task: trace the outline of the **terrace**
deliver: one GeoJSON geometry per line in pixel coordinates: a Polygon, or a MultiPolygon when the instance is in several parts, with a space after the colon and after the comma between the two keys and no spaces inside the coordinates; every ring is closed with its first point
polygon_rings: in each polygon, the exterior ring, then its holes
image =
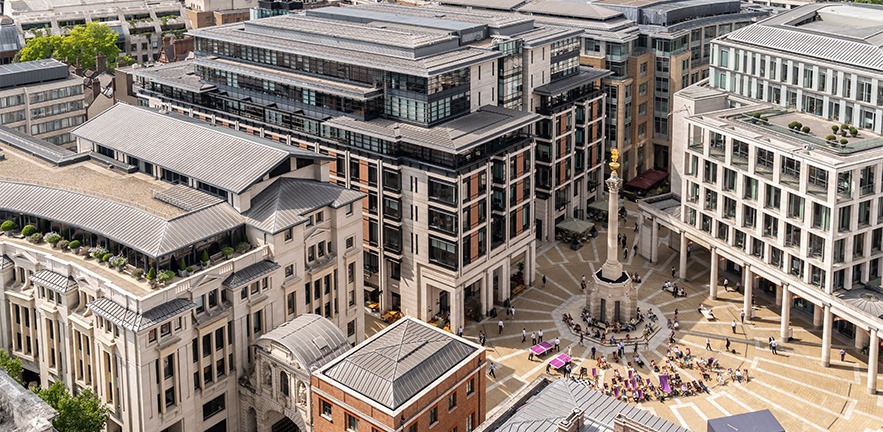
{"type": "Polygon", "coordinates": [[[768,134],[790,141],[796,141],[804,145],[810,145],[818,149],[825,150],[840,156],[847,156],[868,150],[883,147],[883,137],[868,130],[857,129],[848,124],[845,132],[842,124],[813,115],[774,108],[768,108],[750,112],[742,112],[727,118],[739,122],[751,129],[758,129],[768,134]],[[857,134],[852,134],[853,129],[857,134]]]}

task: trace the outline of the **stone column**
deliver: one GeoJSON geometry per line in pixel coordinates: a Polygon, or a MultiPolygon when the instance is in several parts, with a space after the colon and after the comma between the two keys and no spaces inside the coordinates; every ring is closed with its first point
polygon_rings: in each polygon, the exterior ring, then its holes
{"type": "Polygon", "coordinates": [[[712,300],[717,299],[718,285],[718,255],[716,249],[713,245],[710,249],[710,253],[711,257],[710,262],[710,281],[709,285],[710,291],[709,295],[712,300]]]}
{"type": "Polygon", "coordinates": [[[489,309],[489,294],[492,290],[492,286],[491,283],[493,271],[489,271],[481,278],[480,287],[480,296],[479,294],[480,302],[480,313],[483,317],[489,309]]]}
{"type": "Polygon", "coordinates": [[[786,283],[781,286],[781,324],[780,339],[787,340],[790,328],[790,313],[792,301],[791,300],[789,285],[786,283]]]}
{"type": "Polygon", "coordinates": [[[824,312],[822,307],[814,304],[813,321],[813,328],[818,329],[822,326],[823,318],[823,314],[824,312]]]}
{"type": "Polygon", "coordinates": [[[871,328],[870,333],[869,360],[868,373],[868,390],[869,394],[876,394],[877,380],[878,369],[879,339],[877,329],[871,328]]]}
{"type": "Polygon", "coordinates": [[[830,305],[826,304],[823,309],[822,350],[822,360],[821,362],[822,366],[827,367],[830,365],[830,356],[832,336],[833,316],[830,305]]]}
{"type": "Polygon", "coordinates": [[[622,265],[618,260],[618,255],[621,251],[618,239],[618,234],[619,220],[618,216],[619,208],[619,192],[622,185],[622,179],[618,177],[616,170],[619,166],[619,163],[611,163],[612,172],[610,177],[606,181],[609,190],[608,211],[607,258],[601,269],[601,274],[605,279],[612,280],[617,280],[623,274],[622,265]]]}
{"type": "Polygon", "coordinates": [[[500,296],[500,303],[504,302],[510,295],[511,289],[511,257],[507,257],[501,268],[501,273],[500,296]]]}
{"type": "Polygon", "coordinates": [[[679,271],[678,275],[681,279],[686,280],[687,276],[687,256],[688,240],[685,232],[681,230],[680,236],[679,267],[679,271]]]}
{"type": "Polygon", "coordinates": [[[868,334],[867,336],[862,328],[856,327],[855,330],[854,346],[856,350],[862,350],[868,342],[868,334]]]}
{"type": "Polygon", "coordinates": [[[536,241],[531,241],[531,242],[525,255],[525,279],[527,287],[531,287],[535,285],[536,279],[535,273],[536,271],[536,241]]]}
{"type": "Polygon", "coordinates": [[[744,265],[742,270],[743,276],[743,289],[744,293],[743,300],[743,310],[745,314],[746,321],[750,321],[753,316],[752,300],[753,292],[753,279],[750,265],[744,265]]]}
{"type": "Polygon", "coordinates": [[[450,330],[455,333],[460,325],[464,325],[464,297],[462,288],[456,288],[453,292],[449,292],[450,302],[450,330]]]}
{"type": "Polygon", "coordinates": [[[658,232],[658,227],[659,225],[655,218],[651,222],[651,230],[650,253],[650,263],[658,263],[658,249],[659,245],[658,232]]]}
{"type": "Polygon", "coordinates": [[[775,305],[780,307],[783,303],[783,288],[781,285],[777,285],[776,288],[775,297],[776,295],[775,301],[775,305]]]}

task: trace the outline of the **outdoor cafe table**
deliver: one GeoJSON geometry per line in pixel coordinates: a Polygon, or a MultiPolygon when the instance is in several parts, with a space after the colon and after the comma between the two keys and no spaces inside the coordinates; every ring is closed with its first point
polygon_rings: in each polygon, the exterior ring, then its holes
{"type": "Polygon", "coordinates": [[[540,343],[531,347],[530,350],[534,355],[539,356],[547,352],[553,348],[552,344],[546,341],[540,343]]]}
{"type": "Polygon", "coordinates": [[[560,354],[550,361],[550,365],[557,369],[558,369],[571,362],[572,358],[566,354],[560,354]]]}

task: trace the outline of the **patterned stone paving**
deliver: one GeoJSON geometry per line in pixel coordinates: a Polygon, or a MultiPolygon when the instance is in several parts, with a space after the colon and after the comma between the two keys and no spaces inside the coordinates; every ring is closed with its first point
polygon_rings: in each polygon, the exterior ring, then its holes
{"type": "MultiPolygon", "coordinates": [[[[737,334],[732,334],[730,322],[738,321],[742,299],[739,293],[719,290],[719,300],[708,300],[708,252],[694,251],[688,266],[687,281],[677,282],[686,289],[686,298],[675,298],[659,289],[670,276],[670,267],[677,264],[677,255],[665,245],[660,245],[658,264],[651,264],[639,256],[630,256],[623,264],[628,273],[638,272],[643,281],[638,287],[642,308],[653,306],[662,324],[678,309],[680,327],[675,344],[690,349],[694,355],[719,357],[722,368],[749,369],[750,382],[718,385],[716,380],[706,382],[711,393],[637,404],[642,408],[697,432],[705,431],[707,419],[769,408],[787,431],[831,431],[858,432],[875,431],[883,426],[883,396],[868,394],[866,387],[867,357],[854,349],[851,341],[834,332],[831,367],[820,366],[821,332],[813,329],[811,317],[792,309],[794,340],[789,343],[779,342],[779,355],[773,355],[767,347],[768,336],[778,338],[780,316],[772,298],[757,293],[756,302],[759,307],[751,324],[737,325],[737,334]],[[712,307],[718,321],[708,322],[697,310],[701,303],[712,307]],[[730,337],[735,354],[723,353],[724,337],[730,337]],[[714,354],[705,351],[705,338],[710,339],[714,354]],[[845,361],[841,362],[838,353],[842,347],[848,351],[845,361]]],[[[535,378],[546,373],[543,360],[528,361],[527,350],[531,340],[521,343],[521,329],[526,328],[528,335],[542,327],[546,341],[561,337],[561,351],[572,350],[575,374],[583,365],[590,370],[596,362],[588,360],[591,345],[578,346],[578,338],[567,332],[560,322],[560,314],[565,310],[578,310],[583,300],[579,284],[580,277],[597,270],[606,258],[603,234],[574,252],[565,244],[550,243],[538,245],[537,284],[546,275],[547,285],[530,287],[512,301],[517,313],[514,320],[501,313],[506,326],[499,336],[495,319],[468,323],[464,336],[476,339],[482,328],[488,335],[488,358],[498,364],[496,379],[488,378],[488,408],[492,409],[535,378]]],[[[641,348],[640,355],[646,362],[664,359],[669,333],[664,328],[650,340],[648,349],[641,348]]],[[[624,226],[633,228],[636,208],[633,203],[627,203],[631,214],[624,226]]],[[[679,370],[682,377],[701,378],[697,370],[679,370]]],[[[630,228],[625,229],[630,244],[636,241],[637,234],[630,228]]],[[[657,383],[657,377],[644,368],[638,372],[657,383]]],[[[614,371],[609,369],[603,372],[608,383],[614,371]]],[[[610,358],[611,348],[596,346],[610,358]]],[[[626,375],[624,363],[613,365],[626,375]]],[[[553,369],[552,376],[561,378],[553,369]]]]}

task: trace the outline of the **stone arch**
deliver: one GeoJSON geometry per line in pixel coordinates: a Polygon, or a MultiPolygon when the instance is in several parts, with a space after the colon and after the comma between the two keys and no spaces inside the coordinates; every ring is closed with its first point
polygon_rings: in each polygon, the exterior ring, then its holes
{"type": "Polygon", "coordinates": [[[279,412],[271,410],[267,412],[265,419],[267,427],[266,432],[298,432],[305,431],[302,424],[298,421],[290,418],[279,412]]]}
{"type": "Polygon", "coordinates": [[[245,424],[244,432],[258,432],[257,418],[257,414],[254,408],[249,408],[246,415],[244,420],[245,424]]]}

